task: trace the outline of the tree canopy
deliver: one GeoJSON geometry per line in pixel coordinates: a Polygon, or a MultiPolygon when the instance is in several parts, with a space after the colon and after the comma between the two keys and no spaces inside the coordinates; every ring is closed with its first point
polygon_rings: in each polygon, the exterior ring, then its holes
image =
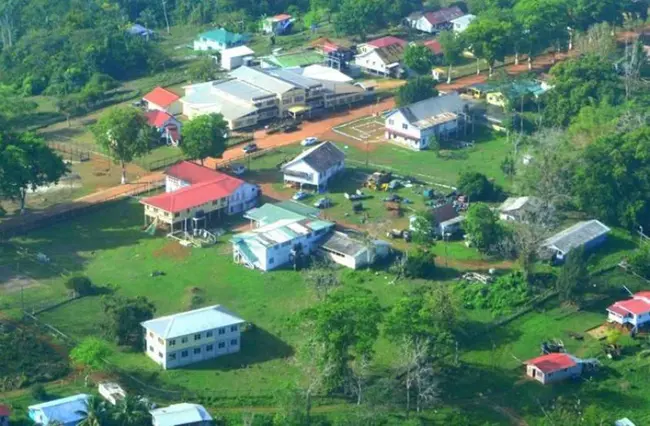
{"type": "Polygon", "coordinates": [[[397,106],[404,106],[423,100],[439,95],[434,86],[435,84],[433,80],[430,76],[419,76],[407,81],[407,83],[400,87],[397,92],[396,99],[397,106]]]}
{"type": "Polygon", "coordinates": [[[103,303],[103,311],[106,317],[105,330],[107,337],[114,339],[117,344],[122,345],[127,345],[138,349],[142,344],[142,328],[140,324],[145,321],[152,319],[155,312],[155,306],[145,297],[139,296],[134,298],[114,297],[106,298],[103,303]]]}
{"type": "Polygon", "coordinates": [[[404,62],[406,66],[421,75],[429,75],[435,62],[435,57],[430,49],[423,45],[409,45],[404,52],[404,62]]]}
{"type": "Polygon", "coordinates": [[[226,148],[226,142],[228,131],[228,125],[221,114],[209,114],[196,117],[184,125],[183,130],[183,141],[181,145],[181,150],[188,158],[201,160],[202,165],[205,158],[211,157],[220,158],[223,154],[226,148]]]}
{"type": "Polygon", "coordinates": [[[469,207],[463,227],[472,242],[480,251],[485,252],[492,250],[494,246],[498,243],[503,234],[503,230],[499,222],[496,213],[491,210],[489,206],[483,203],[474,203],[469,207]]]}

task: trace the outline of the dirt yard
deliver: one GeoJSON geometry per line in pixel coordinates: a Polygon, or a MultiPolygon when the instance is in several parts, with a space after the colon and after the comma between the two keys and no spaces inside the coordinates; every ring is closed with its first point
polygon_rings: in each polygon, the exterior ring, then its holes
{"type": "Polygon", "coordinates": [[[35,280],[25,275],[16,272],[14,268],[10,266],[0,266],[0,293],[8,294],[18,292],[22,289],[33,288],[41,285],[35,280]]]}
{"type": "Polygon", "coordinates": [[[170,240],[167,244],[160,249],[156,250],[152,253],[154,257],[166,257],[175,260],[183,260],[188,257],[191,251],[190,247],[183,247],[179,242],[174,240],[170,240]]]}

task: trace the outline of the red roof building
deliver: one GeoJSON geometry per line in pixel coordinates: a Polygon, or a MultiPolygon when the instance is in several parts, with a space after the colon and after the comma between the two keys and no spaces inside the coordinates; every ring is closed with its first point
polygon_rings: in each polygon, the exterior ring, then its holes
{"type": "Polygon", "coordinates": [[[642,291],[633,295],[631,299],[616,302],[607,308],[608,314],[607,322],[615,323],[635,329],[650,322],[650,291],[642,291]]]}
{"type": "Polygon", "coordinates": [[[368,42],[367,44],[375,48],[384,48],[390,46],[398,45],[404,48],[407,44],[407,41],[401,39],[393,36],[385,36],[387,37],[382,37],[368,42]]]}
{"type": "Polygon", "coordinates": [[[0,417],[8,417],[11,415],[11,411],[9,407],[5,405],[1,405],[0,403],[0,417]]]}
{"type": "Polygon", "coordinates": [[[254,185],[249,184],[240,179],[231,176],[190,162],[184,161],[169,167],[166,171],[166,192],[146,198],[139,202],[145,206],[145,223],[163,223],[175,230],[174,224],[181,224],[182,229],[188,230],[192,218],[205,215],[209,219],[215,215],[220,217],[224,214],[234,214],[255,206],[259,195],[259,189],[254,185]]]}
{"type": "Polygon", "coordinates": [[[156,110],[152,110],[154,111],[149,111],[145,113],[146,118],[149,125],[153,127],[159,128],[163,128],[167,124],[168,124],[170,120],[174,120],[173,116],[168,113],[164,111],[156,110]]]}
{"type": "Polygon", "coordinates": [[[441,45],[439,41],[434,39],[435,40],[428,40],[423,43],[423,45],[427,47],[434,55],[439,55],[443,54],[441,45]]]}
{"type": "Polygon", "coordinates": [[[582,364],[577,359],[570,355],[565,353],[550,353],[538,357],[525,362],[527,369],[527,375],[539,381],[544,384],[552,382],[566,379],[570,377],[577,376],[582,373],[582,364]]]}
{"type": "Polygon", "coordinates": [[[150,92],[143,96],[143,100],[147,102],[149,110],[163,110],[173,115],[180,113],[180,96],[168,90],[161,87],[157,87],[150,92]]]}
{"type": "Polygon", "coordinates": [[[465,15],[459,7],[453,5],[453,7],[441,9],[437,11],[433,12],[429,12],[424,14],[425,19],[432,25],[435,26],[447,23],[454,19],[458,18],[465,15]]]}
{"type": "Polygon", "coordinates": [[[279,14],[274,16],[271,18],[275,21],[283,21],[288,20],[292,18],[292,16],[288,14],[279,14]]]}

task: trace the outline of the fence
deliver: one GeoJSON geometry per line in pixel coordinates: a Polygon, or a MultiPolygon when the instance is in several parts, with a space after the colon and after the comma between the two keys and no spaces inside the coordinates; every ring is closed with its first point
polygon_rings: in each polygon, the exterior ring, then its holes
{"type": "Polygon", "coordinates": [[[77,161],[81,162],[85,161],[89,161],[92,155],[99,155],[99,153],[93,151],[85,147],[79,146],[73,143],[65,143],[49,141],[47,143],[49,147],[58,152],[63,154],[64,159],[68,159],[71,161],[77,161]]]}
{"type": "Polygon", "coordinates": [[[7,239],[58,222],[64,221],[90,212],[108,203],[149,192],[155,190],[164,186],[164,180],[134,184],[132,188],[123,192],[118,192],[100,199],[88,202],[78,201],[57,205],[49,209],[20,216],[8,219],[0,223],[0,238],[7,239]]]}
{"type": "Polygon", "coordinates": [[[150,160],[142,159],[138,159],[134,162],[144,169],[148,171],[153,171],[162,169],[174,164],[185,159],[185,156],[181,153],[177,153],[179,154],[172,155],[158,159],[150,160]]]}

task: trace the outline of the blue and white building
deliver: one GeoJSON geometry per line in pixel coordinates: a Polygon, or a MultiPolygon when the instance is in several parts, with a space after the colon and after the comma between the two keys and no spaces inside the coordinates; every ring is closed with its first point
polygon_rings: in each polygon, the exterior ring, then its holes
{"type": "Polygon", "coordinates": [[[171,369],[233,353],[239,352],[240,348],[241,327],[245,321],[222,306],[215,305],[190,311],[152,319],[141,324],[145,330],[146,354],[164,369],[171,369]]]}
{"type": "Polygon", "coordinates": [[[47,426],[50,424],[59,424],[65,426],[75,426],[84,419],[84,413],[87,409],[87,402],[91,396],[85,394],[79,394],[64,398],[33,405],[28,407],[28,416],[37,425],[47,426]]]}

